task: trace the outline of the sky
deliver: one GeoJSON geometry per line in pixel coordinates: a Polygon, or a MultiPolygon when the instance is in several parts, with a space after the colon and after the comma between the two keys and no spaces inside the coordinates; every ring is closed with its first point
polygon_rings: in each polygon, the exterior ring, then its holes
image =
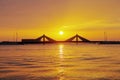
{"type": "Polygon", "coordinates": [[[120,0],[0,0],[0,41],[4,41],[8,40],[10,41],[14,41],[16,36],[16,32],[18,34],[18,38],[19,42],[22,38],[36,38],[44,34],[45,34],[50,37],[57,40],[65,40],[70,37],[75,36],[73,35],[78,34],[90,40],[104,40],[104,32],[106,33],[108,41],[109,40],[113,40],[117,41],[120,40],[120,36],[119,38],[120,32],[120,0]],[[59,31],[63,31],[64,33],[64,35],[59,35],[59,31]]]}

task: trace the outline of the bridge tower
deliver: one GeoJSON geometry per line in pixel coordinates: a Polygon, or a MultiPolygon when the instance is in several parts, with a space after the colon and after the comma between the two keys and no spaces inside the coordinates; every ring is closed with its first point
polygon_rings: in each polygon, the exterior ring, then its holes
{"type": "Polygon", "coordinates": [[[77,33],[76,35],[66,40],[65,42],[89,42],[91,41],[83,37],[78,35],[77,33]]]}
{"type": "Polygon", "coordinates": [[[57,42],[55,40],[49,37],[44,34],[43,35],[39,37],[36,39],[35,40],[39,42],[57,42]]]}

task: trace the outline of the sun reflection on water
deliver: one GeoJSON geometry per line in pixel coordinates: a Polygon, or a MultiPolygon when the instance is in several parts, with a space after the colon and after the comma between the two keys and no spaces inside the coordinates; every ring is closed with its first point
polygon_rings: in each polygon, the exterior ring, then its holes
{"type": "Polygon", "coordinates": [[[64,67],[60,66],[63,65],[64,55],[64,50],[63,52],[64,45],[60,44],[59,47],[59,54],[60,62],[58,70],[59,76],[59,80],[64,80],[64,71],[65,73],[64,67]]]}
{"type": "Polygon", "coordinates": [[[61,59],[63,59],[63,47],[64,47],[61,43],[59,46],[59,54],[61,59]]]}
{"type": "Polygon", "coordinates": [[[63,67],[59,67],[58,70],[59,76],[59,80],[64,80],[64,68],[63,67]]]}

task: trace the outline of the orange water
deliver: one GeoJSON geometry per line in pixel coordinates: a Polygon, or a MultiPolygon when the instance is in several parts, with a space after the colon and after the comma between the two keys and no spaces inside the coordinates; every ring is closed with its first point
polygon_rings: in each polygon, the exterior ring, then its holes
{"type": "Polygon", "coordinates": [[[0,49],[0,80],[120,80],[120,45],[108,45],[88,44],[64,44],[60,43],[62,44],[58,44],[32,45],[16,45],[2,46],[1,44],[0,49]]]}

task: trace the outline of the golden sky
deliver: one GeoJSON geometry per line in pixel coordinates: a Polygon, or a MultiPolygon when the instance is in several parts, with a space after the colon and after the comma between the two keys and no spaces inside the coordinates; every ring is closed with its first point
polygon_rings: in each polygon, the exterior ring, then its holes
{"type": "Polygon", "coordinates": [[[0,0],[0,41],[5,40],[14,40],[16,32],[18,33],[18,37],[20,41],[23,38],[36,38],[42,35],[43,34],[45,34],[57,40],[65,40],[70,37],[76,34],[78,34],[88,39],[93,40],[104,40],[104,33],[105,31],[108,37],[108,40],[120,40],[120,36],[119,38],[120,32],[120,0],[0,0]],[[63,31],[64,33],[64,35],[59,35],[59,31],[63,31]]]}

